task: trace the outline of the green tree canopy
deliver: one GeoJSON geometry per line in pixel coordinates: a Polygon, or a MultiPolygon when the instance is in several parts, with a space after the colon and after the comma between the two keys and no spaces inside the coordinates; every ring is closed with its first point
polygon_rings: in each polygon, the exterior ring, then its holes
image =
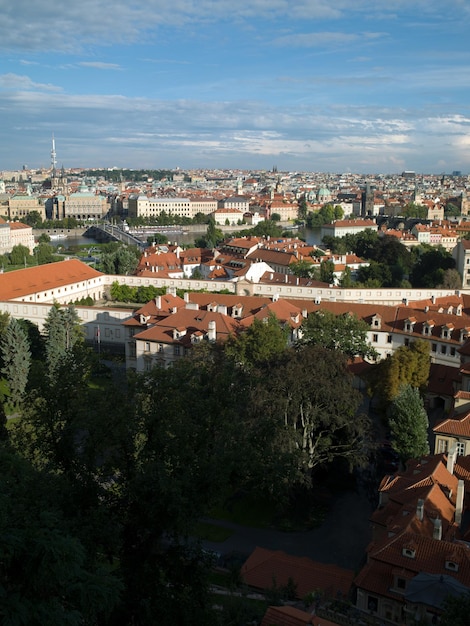
{"type": "Polygon", "coordinates": [[[368,376],[370,393],[376,395],[383,410],[397,397],[403,385],[409,385],[423,392],[428,382],[430,367],[430,348],[429,343],[423,340],[412,341],[409,346],[401,346],[390,356],[376,364],[368,376]]]}
{"type": "Polygon", "coordinates": [[[3,365],[2,372],[5,376],[8,383],[10,395],[10,399],[14,407],[18,408],[22,402],[25,394],[31,362],[31,354],[27,335],[22,326],[15,318],[10,318],[8,326],[1,337],[0,344],[3,365]]]}
{"type": "Polygon", "coordinates": [[[302,323],[302,336],[299,343],[303,345],[318,345],[333,350],[338,350],[349,358],[360,356],[364,358],[376,358],[376,352],[368,342],[367,334],[370,329],[367,323],[353,315],[347,314],[337,316],[326,309],[321,309],[309,315],[302,323]]]}
{"type": "Polygon", "coordinates": [[[253,401],[255,410],[270,416],[277,428],[283,427],[283,436],[279,438],[279,448],[297,455],[297,463],[308,481],[314,469],[327,466],[334,460],[342,459],[352,467],[366,461],[370,424],[368,416],[357,414],[362,395],[352,387],[352,376],[348,370],[345,356],[338,350],[332,350],[312,344],[299,349],[289,349],[282,354],[277,361],[271,362],[263,369],[264,384],[257,391],[253,401]]]}
{"type": "Polygon", "coordinates": [[[401,387],[397,395],[390,406],[389,415],[389,424],[392,436],[392,445],[403,463],[412,458],[418,458],[423,455],[429,454],[429,450],[428,435],[427,431],[429,426],[427,414],[420,394],[418,389],[408,384],[401,387]]]}
{"type": "Polygon", "coordinates": [[[433,288],[443,284],[446,270],[455,269],[455,261],[451,254],[442,247],[433,247],[424,245],[417,251],[419,256],[410,273],[409,279],[414,288],[418,288],[422,287],[433,288]]]}
{"type": "Polygon", "coordinates": [[[249,366],[256,366],[271,359],[280,354],[286,350],[289,330],[288,327],[283,329],[275,314],[271,314],[263,320],[255,318],[250,326],[235,336],[229,338],[225,346],[225,352],[237,362],[249,366]]]}

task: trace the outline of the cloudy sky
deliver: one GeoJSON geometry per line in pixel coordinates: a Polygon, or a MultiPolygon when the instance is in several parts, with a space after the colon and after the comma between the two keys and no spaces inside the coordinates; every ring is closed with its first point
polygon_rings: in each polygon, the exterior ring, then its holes
{"type": "Polygon", "coordinates": [[[470,0],[139,0],[13,0],[0,0],[0,170],[50,166],[51,135],[55,135],[58,165],[68,167],[229,168],[340,172],[400,172],[404,169],[435,173],[470,170],[470,0]]]}

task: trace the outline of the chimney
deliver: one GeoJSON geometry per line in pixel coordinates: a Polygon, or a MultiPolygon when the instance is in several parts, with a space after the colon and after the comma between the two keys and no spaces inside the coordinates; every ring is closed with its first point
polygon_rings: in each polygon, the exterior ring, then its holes
{"type": "Polygon", "coordinates": [[[416,512],[416,516],[419,521],[423,521],[424,511],[424,500],[422,499],[418,499],[417,504],[416,512]]]}
{"type": "Polygon", "coordinates": [[[433,539],[440,540],[442,539],[442,520],[437,518],[433,520],[434,525],[433,534],[433,539]]]}
{"type": "Polygon", "coordinates": [[[436,298],[434,294],[431,297],[431,301],[433,305],[436,303],[436,298]]]}
{"type": "Polygon", "coordinates": [[[159,310],[161,309],[161,296],[156,296],[155,299],[156,308],[159,310]]]}
{"type": "Polygon", "coordinates": [[[448,452],[447,459],[447,469],[451,475],[454,473],[454,468],[457,456],[457,446],[455,443],[448,452]]]}
{"type": "Polygon", "coordinates": [[[307,309],[303,309],[302,312],[302,316],[303,318],[307,318],[308,316],[308,314],[307,309]]]}
{"type": "Polygon", "coordinates": [[[465,484],[463,480],[459,479],[458,484],[456,498],[455,519],[455,523],[459,526],[461,526],[462,520],[463,507],[465,488],[465,484]]]}
{"type": "Polygon", "coordinates": [[[216,322],[214,321],[209,321],[208,326],[208,340],[211,341],[215,341],[216,339],[216,322]]]}
{"type": "Polygon", "coordinates": [[[184,295],[184,301],[187,303],[189,303],[190,299],[190,294],[189,292],[185,292],[184,295]]]}

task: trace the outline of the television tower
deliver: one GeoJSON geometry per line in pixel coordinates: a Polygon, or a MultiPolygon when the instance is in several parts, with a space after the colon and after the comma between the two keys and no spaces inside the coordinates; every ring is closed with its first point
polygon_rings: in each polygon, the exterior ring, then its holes
{"type": "Polygon", "coordinates": [[[51,162],[52,176],[55,180],[56,174],[56,166],[57,162],[56,157],[55,142],[54,133],[52,136],[51,162]]]}

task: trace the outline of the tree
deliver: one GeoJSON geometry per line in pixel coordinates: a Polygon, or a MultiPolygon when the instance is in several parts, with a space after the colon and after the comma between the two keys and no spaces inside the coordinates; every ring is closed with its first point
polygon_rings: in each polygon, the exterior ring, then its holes
{"type": "Polygon", "coordinates": [[[410,272],[410,282],[414,288],[425,287],[430,288],[434,288],[443,283],[445,271],[451,269],[455,269],[455,261],[451,254],[441,246],[435,247],[424,245],[417,252],[419,256],[417,261],[410,272]]]}
{"type": "Polygon", "coordinates": [[[316,280],[320,280],[320,271],[319,267],[315,265],[311,262],[306,260],[301,260],[290,264],[289,269],[293,275],[304,278],[308,278],[316,280]]]}
{"type": "Polygon", "coordinates": [[[271,221],[276,222],[282,221],[281,220],[281,215],[278,213],[273,213],[271,216],[271,221]]]}
{"type": "MultiPolygon", "coordinates": [[[[338,351],[311,344],[299,349],[288,349],[276,360],[269,363],[263,368],[263,383],[256,391],[256,397],[252,399],[253,410],[270,415],[275,428],[279,432],[278,445],[281,451],[290,451],[307,481],[311,479],[313,470],[321,466],[326,467],[335,460],[343,459],[351,467],[366,461],[370,424],[368,416],[356,413],[361,401],[361,394],[352,387],[352,376],[348,370],[345,356],[338,351]]],[[[293,473],[292,478],[298,481],[299,477],[293,473]]]]}
{"type": "Polygon", "coordinates": [[[423,392],[428,382],[430,367],[430,348],[429,343],[423,340],[412,341],[409,346],[401,346],[390,356],[376,364],[368,375],[369,393],[376,395],[383,410],[397,397],[403,385],[409,385],[423,392]]]}
{"type": "Polygon", "coordinates": [[[462,286],[462,279],[459,273],[456,269],[446,269],[443,274],[442,280],[442,284],[438,285],[439,288],[450,289],[460,289],[462,286]]]}
{"type": "Polygon", "coordinates": [[[26,266],[26,264],[31,262],[31,257],[29,249],[25,246],[21,244],[16,244],[12,249],[10,253],[10,261],[12,265],[22,265],[26,266]]]}
{"type": "Polygon", "coordinates": [[[303,221],[305,221],[307,217],[308,210],[306,198],[304,194],[300,199],[298,203],[298,220],[303,221]]]}
{"type": "Polygon", "coordinates": [[[423,455],[429,454],[428,436],[427,432],[429,424],[427,414],[421,397],[418,389],[408,384],[402,386],[398,394],[393,401],[390,407],[389,424],[392,436],[392,445],[403,463],[412,458],[418,458],[423,455]]]}
{"type": "Polygon", "coordinates": [[[334,271],[335,267],[333,261],[328,259],[321,262],[320,267],[320,281],[330,284],[335,284],[335,276],[334,271]]]}
{"type": "Polygon", "coordinates": [[[5,375],[8,382],[11,400],[15,408],[19,407],[23,399],[28,381],[28,376],[31,363],[31,354],[26,333],[15,318],[10,318],[9,324],[5,332],[2,336],[0,346],[3,364],[2,371],[5,375]]]}
{"type": "Polygon", "coordinates": [[[39,212],[35,210],[30,212],[26,215],[23,222],[35,229],[40,228],[42,224],[42,218],[39,212]]]}
{"type": "Polygon", "coordinates": [[[367,334],[370,329],[367,323],[353,315],[347,314],[337,316],[326,309],[321,309],[309,315],[302,323],[302,334],[299,343],[303,345],[319,345],[332,350],[337,350],[350,358],[359,357],[372,359],[376,358],[376,352],[368,342],[367,334]]]}
{"type": "Polygon", "coordinates": [[[77,626],[81,624],[99,624],[108,615],[118,599],[121,585],[117,577],[92,560],[84,545],[71,529],[70,520],[65,516],[61,505],[64,501],[61,494],[69,487],[59,478],[36,470],[25,460],[2,443],[0,447],[0,505],[2,513],[0,523],[0,542],[2,546],[2,557],[0,563],[0,619],[3,624],[22,624],[60,626],[77,626]]]}
{"type": "Polygon", "coordinates": [[[250,367],[259,365],[281,354],[287,348],[288,328],[282,328],[280,322],[272,312],[269,316],[262,320],[255,318],[249,327],[236,336],[230,337],[225,346],[225,352],[237,362],[250,367]]]}
{"type": "Polygon", "coordinates": [[[39,265],[49,263],[53,261],[53,257],[54,247],[47,243],[40,243],[34,250],[34,255],[39,265]]]}
{"type": "Polygon", "coordinates": [[[83,342],[83,333],[79,317],[73,304],[63,309],[58,304],[54,304],[51,308],[45,321],[44,325],[46,349],[46,362],[48,370],[48,375],[51,379],[55,379],[59,368],[63,362],[67,354],[71,352],[75,345],[83,342]]]}
{"type": "Polygon", "coordinates": [[[457,597],[449,596],[443,600],[443,613],[440,619],[440,626],[467,626],[470,613],[470,593],[465,594],[457,597]]]}

